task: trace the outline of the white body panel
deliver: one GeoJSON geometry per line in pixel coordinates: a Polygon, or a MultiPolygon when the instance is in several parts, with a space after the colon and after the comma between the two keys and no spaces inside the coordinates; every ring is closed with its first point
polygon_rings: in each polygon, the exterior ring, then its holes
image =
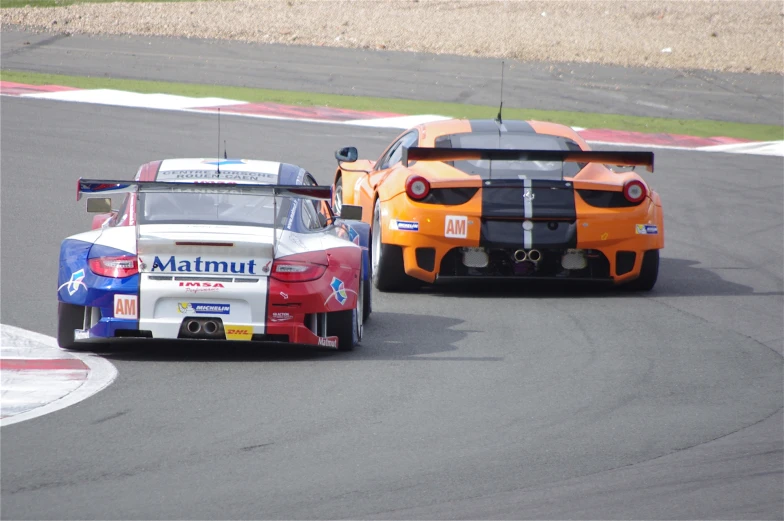
{"type": "Polygon", "coordinates": [[[140,279],[139,329],[152,331],[154,338],[177,338],[184,318],[220,318],[225,326],[251,326],[254,334],[264,334],[267,314],[267,277],[272,261],[272,229],[263,227],[200,225],[141,225],[139,229],[138,247],[140,279]]]}

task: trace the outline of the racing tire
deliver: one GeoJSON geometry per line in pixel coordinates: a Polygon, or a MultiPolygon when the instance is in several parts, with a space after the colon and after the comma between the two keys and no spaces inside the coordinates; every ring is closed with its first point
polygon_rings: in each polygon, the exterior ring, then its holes
{"type": "Polygon", "coordinates": [[[643,256],[643,259],[639,277],[626,284],[626,289],[633,291],[650,291],[656,283],[658,277],[659,265],[659,249],[646,251],[643,256]]]}
{"type": "Polygon", "coordinates": [[[338,351],[352,351],[361,341],[362,331],[363,327],[359,318],[362,314],[361,310],[354,309],[328,313],[327,324],[327,336],[338,336],[338,351]]]}
{"type": "Polygon", "coordinates": [[[332,207],[334,214],[339,216],[342,209],[343,203],[343,185],[342,176],[339,176],[335,182],[334,189],[334,197],[332,207]]]}
{"type": "Polygon", "coordinates": [[[402,250],[400,246],[383,243],[383,237],[381,225],[381,202],[377,199],[374,206],[373,221],[371,232],[371,273],[374,286],[380,291],[385,292],[405,291],[415,288],[417,284],[416,279],[407,275],[405,271],[402,250]]]}
{"type": "Polygon", "coordinates": [[[57,341],[60,348],[71,350],[79,350],[83,344],[76,344],[74,336],[74,329],[83,329],[84,321],[85,307],[61,302],[58,302],[58,316],[57,341]]]}
{"type": "Polygon", "coordinates": [[[359,291],[357,295],[357,306],[353,309],[329,313],[327,319],[327,336],[338,336],[338,345],[337,349],[340,351],[350,351],[360,344],[363,335],[365,311],[364,310],[364,297],[366,284],[364,278],[364,268],[360,268],[360,284],[359,291]]]}
{"type": "Polygon", "coordinates": [[[362,313],[363,317],[363,321],[367,321],[372,311],[372,285],[370,280],[364,281],[362,293],[363,304],[362,313]]]}

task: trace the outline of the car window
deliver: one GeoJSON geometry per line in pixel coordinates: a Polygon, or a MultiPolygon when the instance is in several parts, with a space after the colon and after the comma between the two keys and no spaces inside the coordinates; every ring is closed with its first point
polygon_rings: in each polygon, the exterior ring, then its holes
{"type": "MultiPolygon", "coordinates": [[[[578,144],[564,137],[526,132],[513,132],[497,133],[474,132],[439,136],[435,142],[435,148],[480,148],[550,150],[581,150],[578,144]]],[[[492,161],[476,159],[450,162],[454,167],[469,174],[477,174],[485,178],[515,178],[526,177],[536,179],[558,179],[573,176],[583,168],[584,164],[555,161],[492,161]]]]}
{"type": "Polygon", "coordinates": [[[401,161],[403,151],[403,147],[408,147],[415,146],[418,142],[419,135],[417,130],[414,130],[404,135],[394,144],[390,148],[385,155],[379,162],[377,169],[384,169],[392,166],[401,161]]]}
{"type": "MultiPolygon", "coordinates": [[[[307,229],[317,230],[325,227],[325,217],[319,211],[322,205],[322,202],[318,200],[303,200],[301,216],[303,223],[307,229]]],[[[303,185],[308,186],[317,186],[317,184],[313,178],[309,173],[306,173],[303,180],[303,185]]]]}

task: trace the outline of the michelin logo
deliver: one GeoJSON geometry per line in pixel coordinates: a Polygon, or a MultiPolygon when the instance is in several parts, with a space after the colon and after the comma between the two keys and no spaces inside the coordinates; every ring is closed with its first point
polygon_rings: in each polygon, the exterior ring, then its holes
{"type": "Polygon", "coordinates": [[[636,234],[651,235],[658,235],[658,229],[657,225],[649,224],[636,224],[636,234]]]}
{"type": "Polygon", "coordinates": [[[409,231],[419,231],[419,223],[412,221],[403,221],[392,219],[390,222],[390,230],[409,231]]]}
{"type": "Polygon", "coordinates": [[[213,304],[201,303],[179,302],[178,305],[178,311],[181,313],[210,314],[230,314],[230,304],[213,304]]]}

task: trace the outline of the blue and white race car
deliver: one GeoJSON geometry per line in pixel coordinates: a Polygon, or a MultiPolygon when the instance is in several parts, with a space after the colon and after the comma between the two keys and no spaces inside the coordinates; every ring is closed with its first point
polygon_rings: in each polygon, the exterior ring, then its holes
{"type": "Polygon", "coordinates": [[[369,226],[361,222],[361,208],[344,208],[340,217],[330,209],[331,188],[318,186],[310,173],[294,164],[254,160],[208,159],[167,159],[142,165],[133,181],[79,179],[77,199],[89,194],[87,211],[100,213],[93,218],[93,230],[66,238],[61,245],[58,284],[58,344],[70,350],[120,339],[149,339],[232,340],[295,343],[350,350],[361,341],[364,321],[371,312],[368,249],[369,226]],[[111,195],[125,195],[118,209],[112,209],[111,195]]]}

